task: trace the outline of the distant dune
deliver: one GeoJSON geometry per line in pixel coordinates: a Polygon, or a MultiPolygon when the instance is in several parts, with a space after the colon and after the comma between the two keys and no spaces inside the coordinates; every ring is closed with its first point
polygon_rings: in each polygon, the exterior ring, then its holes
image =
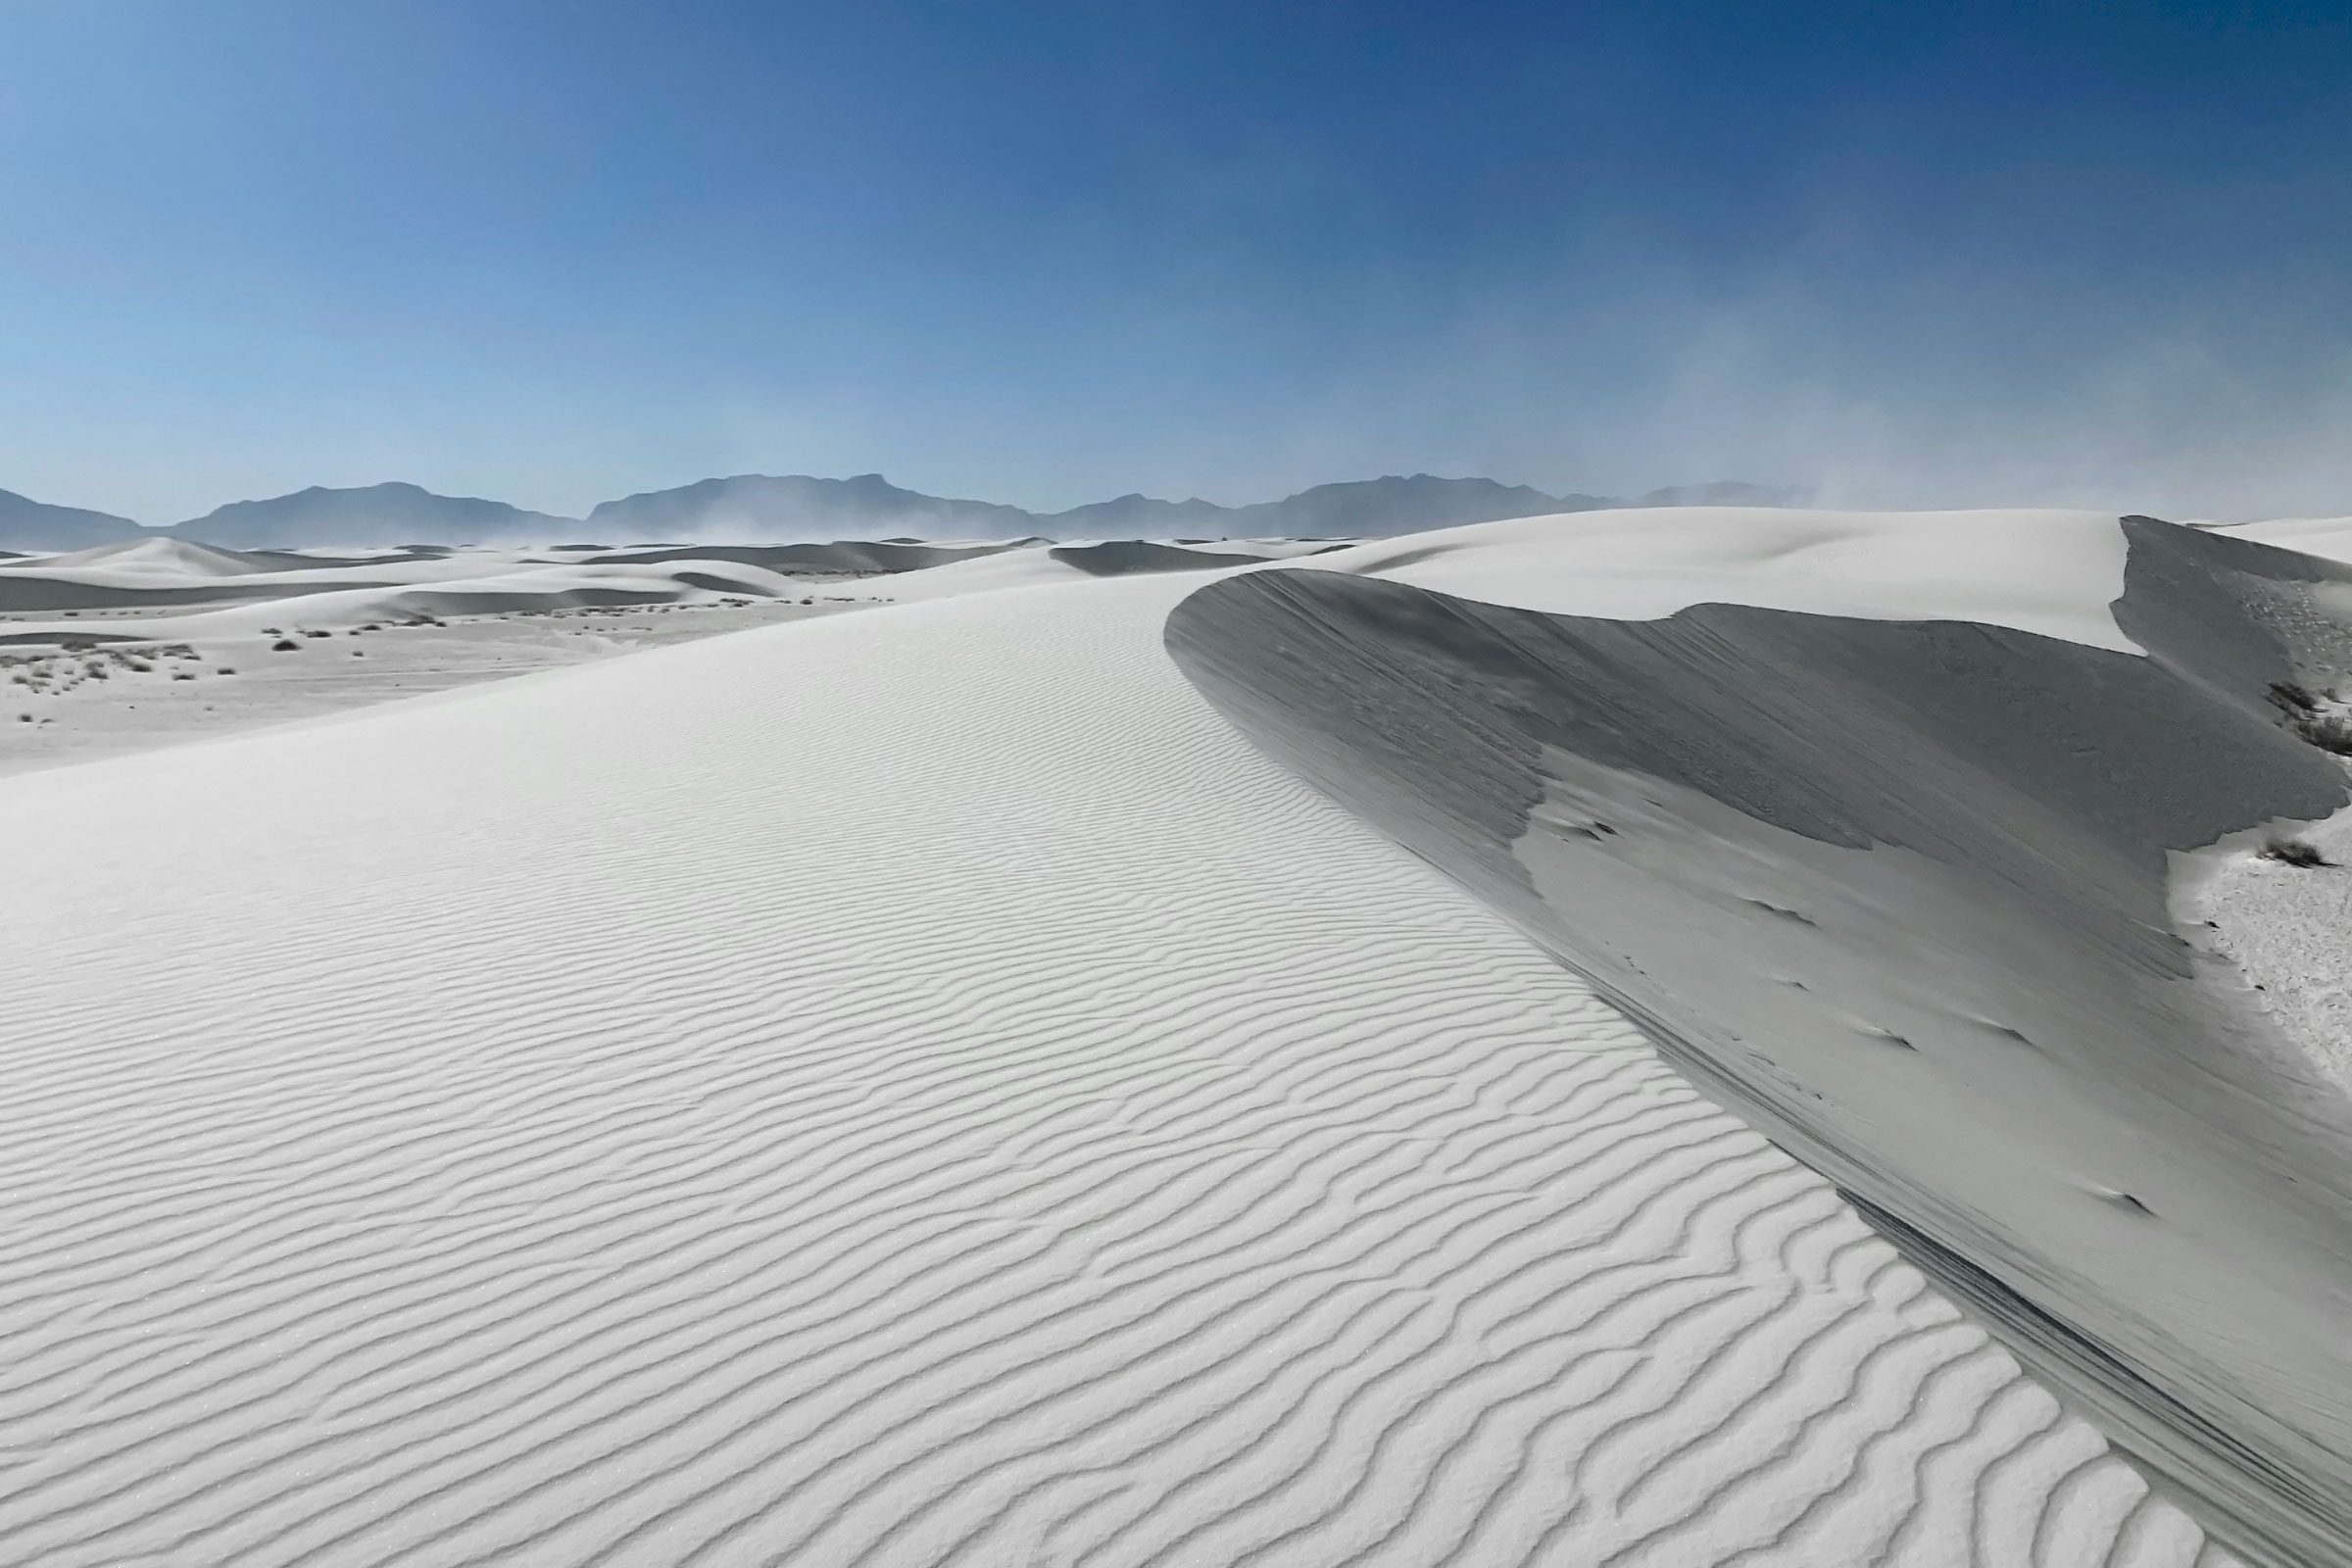
{"type": "Polygon", "coordinates": [[[1095,576],[1124,575],[1142,572],[1189,571],[1256,564],[1272,559],[1268,556],[1215,551],[1133,541],[1055,547],[1049,551],[1050,558],[1095,576]]]}
{"type": "Polygon", "coordinates": [[[293,558],[278,554],[244,553],[160,535],[148,535],[72,552],[47,556],[38,561],[39,573],[91,573],[91,567],[125,577],[151,575],[170,578],[214,578],[283,569],[293,558]]]}
{"type": "Polygon", "coordinates": [[[776,599],[806,596],[813,579],[888,575],[997,553],[1012,546],[956,547],[857,542],[760,547],[679,547],[632,552],[411,551],[353,557],[271,551],[235,552],[167,536],[150,535],[87,550],[0,563],[0,614],[138,612],[142,618],[0,622],[0,640],[20,644],[69,636],[78,641],[186,640],[273,619],[272,607],[284,603],[310,626],[341,626],[418,615],[498,614],[580,607],[660,604],[714,594],[776,599]]]}
{"type": "Polygon", "coordinates": [[[845,541],[776,545],[686,545],[599,552],[586,559],[608,564],[654,564],[684,560],[719,560],[757,565],[782,572],[894,573],[930,567],[1014,548],[1014,543],[962,545],[918,543],[907,539],[879,542],[845,541]]]}

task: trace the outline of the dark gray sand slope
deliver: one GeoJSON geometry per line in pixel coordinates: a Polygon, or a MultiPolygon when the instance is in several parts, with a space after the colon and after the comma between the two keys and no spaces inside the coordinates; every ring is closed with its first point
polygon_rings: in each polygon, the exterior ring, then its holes
{"type": "Polygon", "coordinates": [[[1115,541],[1090,545],[1054,547],[1049,553],[1052,559],[1096,576],[1193,570],[1258,564],[1270,559],[1264,555],[1198,550],[1143,541],[1115,541]]]}
{"type": "Polygon", "coordinates": [[[45,577],[27,570],[0,574],[0,612],[32,613],[91,610],[165,610],[296,597],[362,587],[389,587],[397,584],[356,574],[349,580],[327,579],[290,583],[279,580],[244,582],[231,578],[166,587],[147,587],[45,577]]]}
{"type": "Polygon", "coordinates": [[[1975,623],[1868,621],[1714,604],[1637,623],[1479,605],[1386,581],[1295,568],[1238,575],[1201,588],[1170,617],[1166,643],[1187,675],[1255,743],[1495,906],[1642,1022],[1668,1056],[1711,1094],[1835,1181],[1882,1231],[2253,1563],[2352,1563],[2352,1103],[2271,1025],[2241,976],[2168,918],[2169,856],[2278,818],[2316,819],[2346,805],[2345,765],[2292,734],[2265,694],[2274,680],[2325,687],[2352,672],[2352,572],[2288,552],[2135,517],[2117,622],[2146,658],[1975,623]]]}
{"type": "Polygon", "coordinates": [[[725,561],[789,573],[883,574],[924,568],[1016,548],[1009,543],[958,546],[935,545],[895,541],[876,542],[847,541],[758,546],[698,545],[657,547],[606,552],[587,558],[601,564],[663,564],[676,561],[725,561]]]}

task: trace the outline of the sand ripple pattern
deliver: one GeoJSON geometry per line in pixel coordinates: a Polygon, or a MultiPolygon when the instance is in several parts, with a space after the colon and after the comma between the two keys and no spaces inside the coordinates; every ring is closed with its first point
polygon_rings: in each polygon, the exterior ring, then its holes
{"type": "Polygon", "coordinates": [[[50,1564],[1533,1564],[2214,1568],[2221,1555],[1801,1169],[1659,1066],[1622,1019],[1436,876],[1255,757],[1165,663],[1158,624],[1187,584],[1135,581],[1003,593],[756,632],[325,724],[16,779],[0,789],[11,831],[0,894],[0,1561],[50,1564]]]}

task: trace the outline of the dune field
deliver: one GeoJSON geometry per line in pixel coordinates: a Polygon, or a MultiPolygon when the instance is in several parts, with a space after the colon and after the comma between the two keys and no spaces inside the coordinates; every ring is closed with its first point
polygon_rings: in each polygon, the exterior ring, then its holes
{"type": "Polygon", "coordinates": [[[874,583],[880,572],[984,555],[984,550],[883,545],[603,551],[407,551],[361,557],[226,549],[158,537],[61,555],[0,561],[0,775],[321,714],[673,642],[884,602],[874,583]]]}
{"type": "Polygon", "coordinates": [[[2352,570],[2303,552],[2352,536],[2352,525],[2209,530],[2090,513],[1854,514],[1693,508],[1512,520],[1335,548],[1328,541],[426,553],[310,564],[174,541],[0,563],[0,654],[84,669],[73,689],[0,704],[0,1559],[47,1564],[1484,1564],[2208,1568],[2331,1561],[2350,1541],[2348,1386],[2339,1336],[2352,1315],[2342,951],[2350,802],[2329,692],[2352,677],[2352,570]],[[430,696],[384,681],[244,703],[197,721],[232,682],[294,693],[330,657],[391,665],[430,696]],[[131,718],[117,681],[195,710],[131,718]]]}

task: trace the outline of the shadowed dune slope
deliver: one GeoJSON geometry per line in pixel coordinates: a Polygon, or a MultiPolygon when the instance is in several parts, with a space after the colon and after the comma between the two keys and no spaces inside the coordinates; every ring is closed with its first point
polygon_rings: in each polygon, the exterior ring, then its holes
{"type": "Polygon", "coordinates": [[[785,572],[883,574],[922,569],[1015,549],[1015,544],[946,545],[902,541],[773,544],[765,545],[667,546],[608,552],[588,558],[601,564],[649,564],[682,561],[723,561],[785,572]]]}
{"type": "Polygon", "coordinates": [[[20,569],[0,572],[0,611],[34,613],[63,611],[166,609],[292,598],[360,586],[390,587],[388,582],[314,580],[309,581],[214,579],[173,585],[154,585],[139,582],[80,580],[64,576],[50,577],[20,569]]]}
{"type": "Polygon", "coordinates": [[[1049,553],[1052,559],[1094,576],[1198,570],[1259,564],[1271,558],[1265,555],[1191,549],[1146,541],[1117,541],[1086,545],[1054,547],[1049,553]]]}
{"type": "Polygon", "coordinates": [[[2278,818],[2320,818],[2347,803],[2342,764],[2290,734],[2264,696],[2271,681],[2328,686],[2352,671],[2344,568],[2251,542],[2132,518],[2115,623],[2142,655],[1970,622],[1869,620],[1709,603],[1646,621],[1504,609],[1389,581],[1298,568],[1240,574],[1197,591],[1171,616],[1166,641],[1181,668],[1256,744],[1481,896],[1631,1013],[1699,1086],[1839,1185],[1900,1248],[2254,1560],[2284,1565],[2352,1560],[2352,1117],[2343,1095],[2273,1029],[2233,973],[2171,927],[2168,856],[2278,818]]]}

